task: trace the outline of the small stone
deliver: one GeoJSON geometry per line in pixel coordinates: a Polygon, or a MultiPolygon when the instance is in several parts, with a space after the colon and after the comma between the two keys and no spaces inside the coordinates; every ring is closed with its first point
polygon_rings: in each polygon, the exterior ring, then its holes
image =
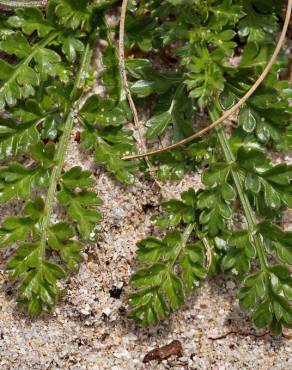
{"type": "Polygon", "coordinates": [[[105,308],[102,312],[105,316],[109,317],[111,313],[111,309],[109,308],[105,308]]]}
{"type": "Polygon", "coordinates": [[[129,341],[134,341],[138,340],[138,337],[134,334],[130,333],[132,334],[128,334],[125,338],[129,341]]]}
{"type": "Polygon", "coordinates": [[[123,349],[115,352],[114,351],[114,355],[115,357],[120,359],[121,358],[129,358],[130,356],[129,352],[127,351],[129,350],[123,349]]]}
{"type": "Polygon", "coordinates": [[[86,305],[85,307],[80,310],[80,312],[84,315],[90,315],[91,310],[89,305],[86,305]]]}
{"type": "Polygon", "coordinates": [[[235,289],[236,285],[233,281],[227,281],[226,286],[226,287],[228,290],[232,290],[235,289]]]}

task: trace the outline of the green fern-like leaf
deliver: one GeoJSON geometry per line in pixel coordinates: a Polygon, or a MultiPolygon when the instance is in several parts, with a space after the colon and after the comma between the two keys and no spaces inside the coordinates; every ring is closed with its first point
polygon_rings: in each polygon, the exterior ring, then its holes
{"type": "MultiPolygon", "coordinates": [[[[177,148],[171,153],[157,153],[152,161],[165,178],[175,178],[171,171],[175,169],[182,174],[189,170],[201,173],[202,185],[193,198],[195,205],[179,200],[172,200],[163,204],[166,214],[154,218],[161,227],[175,228],[180,236],[183,225],[195,224],[197,241],[181,248],[173,270],[169,259],[173,250],[166,240],[158,240],[152,237],[139,243],[137,255],[144,267],[132,276],[136,290],[131,297],[133,306],[132,317],[144,324],[156,323],[167,316],[183,301],[183,297],[200,276],[194,269],[195,261],[201,261],[199,248],[207,249],[211,262],[207,272],[211,275],[224,271],[243,283],[239,295],[240,306],[250,311],[252,319],[257,327],[269,327],[273,333],[279,334],[284,327],[291,327],[291,235],[271,222],[280,222],[284,210],[291,207],[291,166],[278,160],[276,164],[272,163],[271,151],[291,151],[291,109],[289,102],[291,95],[291,85],[280,72],[289,65],[283,52],[271,69],[269,75],[252,96],[242,105],[237,114],[231,117],[232,125],[225,122],[202,140],[177,148]],[[163,282],[168,281],[176,293],[176,297],[171,296],[164,288],[163,282]],[[239,227],[237,212],[244,218],[243,226],[239,227]],[[196,246],[194,254],[190,254],[192,244],[196,246]]],[[[136,4],[128,9],[130,13],[126,45],[139,48],[139,58],[133,57],[133,51],[129,50],[130,57],[127,63],[133,97],[150,115],[145,124],[149,138],[158,146],[161,140],[175,142],[216,120],[237,103],[247,93],[263,71],[275,49],[278,30],[281,26],[279,20],[283,2],[255,0],[187,1],[170,0],[160,3],[136,4]],[[134,25],[142,14],[152,32],[145,31],[139,43],[135,34],[140,35],[134,25]],[[159,65],[159,73],[152,67],[152,59],[159,65]],[[151,49],[151,59],[147,54],[151,49]],[[202,122],[202,117],[210,122],[202,122]]]]}
{"type": "Polygon", "coordinates": [[[131,279],[131,283],[135,290],[130,296],[130,301],[132,305],[132,310],[130,316],[138,322],[144,325],[154,325],[166,317],[172,312],[180,307],[184,302],[187,294],[191,292],[207,274],[205,266],[206,260],[206,252],[203,242],[199,240],[193,243],[189,241],[194,233],[197,217],[195,208],[196,200],[196,194],[191,190],[182,194],[182,201],[177,201],[173,200],[166,202],[163,206],[167,213],[165,216],[157,218],[157,224],[165,227],[174,226],[178,230],[167,233],[163,240],[150,237],[138,243],[138,249],[137,253],[139,262],[145,266],[132,275],[131,279]],[[175,215],[179,211],[176,220],[172,215],[170,224],[166,224],[164,220],[168,219],[168,214],[175,215]],[[186,225],[184,232],[179,226],[186,225]]]}
{"type": "Polygon", "coordinates": [[[1,160],[8,157],[12,156],[16,156],[20,151],[27,152],[32,143],[38,141],[39,137],[39,134],[37,129],[37,125],[35,121],[31,121],[26,123],[18,124],[12,120],[4,119],[0,119],[0,158],[1,160]]]}
{"type": "MultiPolygon", "coordinates": [[[[1,34],[0,48],[6,60],[1,59],[0,109],[4,110],[0,121],[0,158],[6,161],[0,168],[0,202],[5,203],[15,198],[25,202],[22,216],[9,216],[2,220],[0,231],[0,248],[7,248],[12,246],[14,251],[8,261],[6,267],[8,278],[17,281],[18,303],[32,315],[50,311],[59,297],[58,280],[65,278],[70,271],[77,271],[82,261],[82,246],[78,239],[92,239],[101,218],[100,214],[96,209],[101,203],[95,192],[89,190],[95,183],[89,171],[82,171],[80,167],[75,167],[62,174],[66,151],[68,146],[76,112],[80,111],[80,96],[90,88],[90,67],[95,29],[88,19],[86,32],[80,29],[85,24],[73,21],[74,25],[68,24],[68,33],[60,18],[62,10],[53,7],[55,1],[50,1],[45,14],[34,8],[18,9],[14,15],[8,18],[7,23],[11,28],[9,33],[1,34]],[[53,223],[51,218],[54,206],[57,200],[68,216],[65,221],[53,223]]],[[[91,20],[94,10],[87,10],[91,20]]]]}
{"type": "Polygon", "coordinates": [[[90,177],[91,173],[88,171],[82,171],[80,167],[74,167],[64,174],[61,181],[61,190],[58,194],[58,198],[61,204],[66,206],[69,218],[76,223],[79,232],[83,239],[87,240],[90,239],[94,240],[95,234],[94,230],[96,225],[100,222],[101,218],[100,213],[96,211],[96,206],[103,204],[97,196],[95,192],[85,190],[94,184],[94,180],[90,177]],[[82,191],[76,191],[76,189],[80,189],[82,191]]]}

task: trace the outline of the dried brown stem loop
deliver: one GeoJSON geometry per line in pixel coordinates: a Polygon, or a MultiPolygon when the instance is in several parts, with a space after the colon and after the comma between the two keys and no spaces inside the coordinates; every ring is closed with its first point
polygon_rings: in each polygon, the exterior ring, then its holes
{"type": "Polygon", "coordinates": [[[146,145],[144,138],[143,132],[136,107],[132,97],[128,82],[127,77],[125,62],[124,38],[125,34],[125,21],[127,9],[128,0],[123,0],[121,8],[120,24],[119,31],[119,62],[120,72],[123,83],[126,93],[127,97],[133,116],[135,126],[138,132],[140,144],[143,150],[147,150],[146,145]]]}
{"type": "Polygon", "coordinates": [[[219,125],[227,119],[239,109],[253,94],[262,83],[267,76],[275,62],[280,52],[285,40],[286,35],[289,25],[289,21],[291,16],[292,0],[288,0],[287,8],[286,13],[285,20],[282,31],[274,52],[265,68],[254,84],[249,90],[233,107],[228,110],[218,119],[208,126],[203,129],[184,139],[176,143],[163,148],[157,149],[135,155],[127,156],[126,155],[123,159],[127,160],[140,158],[147,157],[151,155],[162,153],[173,149],[190,142],[197,138],[199,138],[219,125]]]}
{"type": "MultiPolygon", "coordinates": [[[[133,115],[134,123],[136,129],[138,133],[140,146],[145,153],[147,151],[147,147],[143,132],[143,123],[139,119],[138,113],[134,102],[131,93],[127,77],[125,62],[125,49],[124,45],[125,29],[125,23],[128,1],[129,0],[123,0],[121,8],[120,24],[119,29],[119,64],[120,72],[123,84],[129,104],[131,110],[133,115]]],[[[148,158],[146,158],[146,162],[149,170],[150,175],[151,175],[154,181],[163,193],[164,189],[163,186],[157,179],[155,175],[156,173],[155,169],[148,158]]]]}

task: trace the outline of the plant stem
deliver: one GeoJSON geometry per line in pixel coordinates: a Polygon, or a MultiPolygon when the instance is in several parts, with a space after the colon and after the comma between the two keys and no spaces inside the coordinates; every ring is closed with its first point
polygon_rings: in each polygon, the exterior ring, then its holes
{"type": "Polygon", "coordinates": [[[205,237],[199,237],[199,238],[202,242],[205,248],[206,252],[206,260],[205,267],[208,274],[210,268],[212,264],[213,256],[212,249],[213,249],[209,242],[209,240],[205,237]]]}
{"type": "Polygon", "coordinates": [[[191,234],[195,227],[195,224],[192,223],[187,226],[182,236],[182,239],[180,245],[178,249],[175,257],[172,262],[170,266],[170,269],[172,269],[178,258],[182,250],[185,246],[191,234]]]}
{"type": "Polygon", "coordinates": [[[18,0],[19,1],[13,0],[0,0],[0,5],[2,5],[8,8],[13,8],[32,7],[44,7],[46,4],[46,0],[30,0],[32,1],[26,0],[22,0],[24,1],[18,0]]]}
{"type": "Polygon", "coordinates": [[[168,110],[171,115],[172,113],[174,108],[177,102],[177,99],[178,97],[182,92],[184,88],[184,85],[182,84],[180,84],[176,90],[176,91],[172,100],[169,110],[168,110]]]}
{"type": "MultiPolygon", "coordinates": [[[[113,36],[113,31],[109,25],[108,22],[106,15],[104,14],[102,19],[103,21],[103,27],[104,25],[106,39],[110,48],[114,49],[115,56],[117,61],[119,62],[119,52],[116,46],[116,42],[113,36]]],[[[123,84],[122,77],[121,73],[119,73],[119,78],[117,82],[116,80],[116,84],[120,92],[119,97],[119,102],[125,102],[127,98],[126,91],[123,84]]]]}
{"type": "Polygon", "coordinates": [[[91,59],[92,51],[90,44],[87,44],[81,60],[80,67],[78,71],[70,97],[70,103],[66,110],[65,117],[66,117],[64,129],[60,140],[54,162],[56,162],[51,174],[47,195],[45,203],[44,216],[41,227],[40,253],[39,258],[43,259],[45,256],[46,245],[48,233],[54,202],[54,200],[57,184],[61,174],[64,163],[66,153],[70,138],[75,116],[74,109],[79,100],[75,100],[76,93],[81,86],[81,82],[87,69],[91,59]]]}
{"type": "MultiPolygon", "coordinates": [[[[143,132],[144,126],[143,122],[139,118],[139,117],[134,101],[132,97],[127,75],[125,59],[125,47],[124,43],[125,33],[125,23],[127,10],[128,0],[122,0],[121,11],[119,31],[119,40],[118,44],[119,52],[119,66],[122,85],[125,91],[128,102],[133,116],[134,124],[138,134],[140,147],[145,152],[147,149],[147,141],[143,132]]],[[[156,184],[159,188],[162,194],[163,194],[164,187],[156,177],[156,171],[149,159],[145,158],[146,163],[149,170],[150,175],[153,179],[156,184]]]]}
{"type": "MultiPolygon", "coordinates": [[[[268,265],[265,253],[265,249],[261,238],[256,232],[257,220],[246,193],[245,192],[243,182],[240,174],[238,170],[232,167],[231,173],[243,210],[248,226],[250,233],[252,239],[256,248],[257,253],[259,260],[261,269],[265,272],[268,268],[268,265]]],[[[226,161],[229,162],[235,162],[236,159],[231,149],[225,132],[223,127],[217,127],[215,130],[226,161]]],[[[210,111],[210,116],[215,119],[216,113],[210,111]]]]}

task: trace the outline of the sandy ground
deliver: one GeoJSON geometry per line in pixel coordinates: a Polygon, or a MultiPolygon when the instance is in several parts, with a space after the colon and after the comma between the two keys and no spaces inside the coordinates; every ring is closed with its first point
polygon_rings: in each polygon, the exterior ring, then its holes
{"type": "MultiPolygon", "coordinates": [[[[0,369],[100,369],[121,370],[144,369],[207,369],[219,370],[248,369],[255,370],[292,369],[292,350],[291,341],[282,337],[273,339],[268,335],[257,338],[250,334],[256,333],[249,320],[239,309],[236,297],[237,287],[232,280],[220,278],[207,282],[190,297],[182,310],[156,328],[146,329],[137,327],[126,318],[129,275],[135,268],[135,242],[156,231],[149,217],[159,210],[160,195],[152,184],[137,178],[135,186],[127,187],[119,184],[101,169],[96,169],[95,174],[97,182],[96,189],[105,202],[102,208],[104,218],[101,228],[101,234],[98,243],[85,246],[84,253],[85,260],[79,273],[66,281],[67,294],[55,309],[52,316],[32,320],[15,309],[13,290],[5,281],[0,292],[0,369]],[[180,340],[183,348],[182,358],[173,357],[160,363],[155,362],[145,365],[142,361],[145,354],[153,348],[170,343],[174,339],[180,340]],[[113,287],[122,288],[120,298],[111,298],[110,291],[113,287]],[[243,332],[251,335],[232,334],[220,339],[210,339],[231,332],[243,332]]],[[[92,159],[82,154],[72,136],[72,141],[65,165],[80,165],[84,168],[93,169],[92,159]]],[[[200,176],[196,175],[192,178],[188,177],[178,184],[169,185],[170,191],[178,193],[200,183],[200,176]]],[[[1,214],[5,215],[10,210],[7,206],[1,208],[1,214]]],[[[2,286],[4,277],[0,270],[0,282],[2,286]]],[[[16,212],[19,205],[16,203],[11,206],[16,212]]],[[[286,221],[290,218],[287,214],[286,221]]]]}
{"type": "MultiPolygon", "coordinates": [[[[71,277],[64,284],[68,292],[50,316],[32,320],[16,310],[13,287],[7,284],[1,268],[7,255],[4,251],[0,253],[0,370],[60,369],[131,370],[141,369],[158,370],[170,369],[179,370],[292,370],[292,341],[282,337],[273,338],[263,332],[256,331],[249,319],[239,308],[236,296],[238,286],[229,278],[218,278],[208,281],[189,298],[183,308],[157,327],[148,329],[140,328],[127,319],[127,301],[129,277],[135,269],[135,258],[136,242],[156,231],[150,219],[152,215],[158,212],[161,197],[156,187],[142,179],[137,179],[134,187],[124,186],[116,182],[113,177],[101,169],[94,171],[97,183],[96,190],[104,201],[102,208],[104,218],[102,223],[98,242],[84,247],[84,262],[78,274],[71,277]],[[178,358],[173,357],[160,363],[154,361],[146,365],[142,361],[146,353],[155,348],[169,343],[173,340],[180,340],[183,350],[182,357],[178,358]],[[116,287],[122,291],[119,298],[111,298],[111,291],[116,287]]],[[[86,169],[96,170],[91,158],[81,153],[73,135],[67,158],[66,166],[79,165],[86,169]]],[[[192,178],[188,176],[180,183],[169,184],[165,187],[171,192],[178,194],[191,186],[198,187],[200,183],[200,176],[195,174],[192,178]]],[[[21,204],[14,202],[0,207],[1,217],[19,211],[21,204]]],[[[292,213],[287,212],[284,218],[285,227],[292,229],[292,213]]]]}

